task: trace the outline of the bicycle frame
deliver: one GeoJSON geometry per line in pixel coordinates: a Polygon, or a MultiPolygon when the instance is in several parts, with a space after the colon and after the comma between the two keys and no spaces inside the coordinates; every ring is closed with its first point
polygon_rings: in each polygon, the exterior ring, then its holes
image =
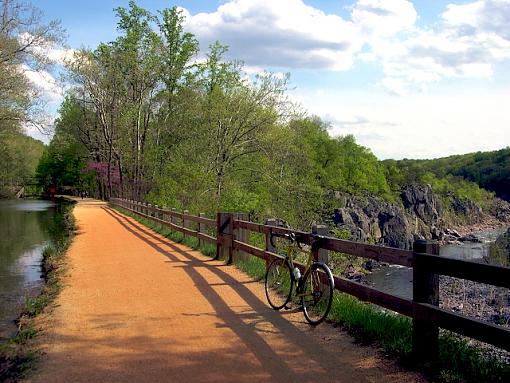
{"type": "Polygon", "coordinates": [[[278,248],[273,241],[273,237],[280,237],[288,240],[284,246],[286,254],[283,258],[273,260],[269,265],[266,273],[265,286],[266,296],[273,309],[279,310],[287,306],[285,305],[291,300],[293,295],[300,299],[300,304],[305,317],[310,324],[315,325],[321,323],[327,316],[331,307],[334,287],[334,281],[330,270],[325,264],[316,261],[314,254],[319,246],[320,240],[325,237],[317,236],[312,236],[311,249],[307,250],[302,249],[298,240],[297,242],[296,234],[291,232],[290,234],[271,233],[270,240],[273,248],[278,248]],[[271,290],[277,294],[285,292],[285,275],[289,275],[290,279],[290,287],[283,295],[284,300],[273,300],[271,290]],[[303,265],[300,263],[301,276],[297,276],[296,267],[297,263],[296,258],[299,252],[306,254],[306,260],[303,265]],[[282,274],[278,269],[282,266],[282,260],[285,266],[282,274]],[[295,281],[296,283],[295,291],[293,287],[295,281]],[[323,281],[322,274],[325,278],[323,281]],[[315,317],[316,313],[319,317],[315,317]]]}
{"type": "MultiPolygon", "coordinates": [[[[289,242],[285,249],[286,254],[285,258],[289,263],[291,270],[293,270],[296,266],[294,262],[296,256],[300,253],[306,254],[307,258],[302,271],[302,277],[306,275],[314,261],[313,255],[312,251],[306,251],[302,249],[298,246],[297,242],[290,242],[290,239],[289,242]]],[[[301,291],[303,287],[301,281],[304,278],[300,278],[300,280],[296,280],[295,295],[296,297],[300,297],[305,294],[301,291]]],[[[294,275],[291,276],[294,278],[294,275]]]]}

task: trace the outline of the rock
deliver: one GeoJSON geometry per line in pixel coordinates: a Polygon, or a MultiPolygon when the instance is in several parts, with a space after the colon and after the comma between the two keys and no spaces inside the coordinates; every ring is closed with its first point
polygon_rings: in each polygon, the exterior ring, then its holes
{"type": "Polygon", "coordinates": [[[443,230],[446,235],[448,235],[452,237],[459,238],[462,236],[456,230],[447,228],[443,230]]]}
{"type": "Polygon", "coordinates": [[[381,198],[372,196],[354,196],[335,192],[333,196],[338,206],[334,212],[333,222],[337,227],[348,230],[352,233],[352,240],[364,242],[378,243],[393,247],[411,249],[415,239],[419,238],[426,239],[443,239],[445,234],[442,228],[441,208],[440,204],[429,185],[413,184],[404,187],[401,193],[402,204],[390,203],[381,198]]]}
{"type": "Polygon", "coordinates": [[[439,222],[442,209],[438,199],[435,196],[430,185],[418,184],[411,184],[404,187],[400,195],[404,207],[412,213],[418,218],[423,221],[429,223],[429,225],[434,225],[439,222]]]}
{"type": "Polygon", "coordinates": [[[389,203],[381,198],[370,196],[348,196],[346,199],[345,195],[340,201],[340,203],[345,202],[345,207],[341,207],[334,210],[333,222],[337,227],[349,230],[352,235],[351,239],[356,241],[372,243],[379,243],[390,246],[409,249],[412,247],[413,237],[405,211],[402,207],[389,203]]]}
{"type": "Polygon", "coordinates": [[[493,200],[490,207],[489,208],[489,213],[495,217],[497,219],[504,222],[509,222],[510,224],[510,203],[497,197],[493,199],[493,200]]]}
{"type": "Polygon", "coordinates": [[[431,228],[432,239],[436,240],[440,240],[440,241],[444,240],[445,234],[444,230],[434,225],[431,228]]]}
{"type": "Polygon", "coordinates": [[[457,214],[464,215],[467,222],[472,223],[478,223],[483,222],[485,216],[482,210],[483,209],[471,200],[462,200],[457,197],[453,196],[452,201],[450,205],[451,209],[457,214]]]}
{"type": "Polygon", "coordinates": [[[458,237],[458,241],[463,242],[468,242],[481,243],[482,241],[476,236],[472,234],[468,234],[466,235],[459,238],[458,237]]]}
{"type": "Polygon", "coordinates": [[[403,211],[398,211],[398,209],[389,209],[378,214],[379,225],[382,235],[383,243],[391,247],[394,247],[408,249],[412,248],[414,238],[405,215],[403,211]]]}
{"type": "Polygon", "coordinates": [[[375,265],[375,261],[371,259],[368,259],[368,260],[364,262],[362,266],[365,270],[370,271],[372,271],[373,270],[375,265]]]}

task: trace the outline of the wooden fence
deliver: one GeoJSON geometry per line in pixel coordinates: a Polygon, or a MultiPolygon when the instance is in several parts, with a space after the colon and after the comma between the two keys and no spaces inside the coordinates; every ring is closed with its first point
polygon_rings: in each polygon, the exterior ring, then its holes
{"type": "MultiPolygon", "coordinates": [[[[413,324],[413,352],[418,360],[430,360],[436,358],[438,351],[438,331],[439,327],[485,342],[510,351],[510,329],[439,308],[439,275],[446,275],[502,287],[510,288],[510,268],[440,257],[438,243],[431,241],[420,240],[415,242],[413,251],[348,241],[325,236],[321,238],[314,255],[316,259],[321,257],[320,252],[325,250],[334,251],[384,262],[413,268],[413,299],[408,299],[387,293],[366,285],[334,275],[335,289],[412,318],[413,324]]],[[[217,258],[225,257],[230,264],[236,253],[243,252],[263,259],[267,262],[278,256],[271,244],[270,238],[271,234],[281,234],[294,233],[300,242],[309,245],[314,241],[314,234],[276,226],[275,220],[262,224],[254,223],[242,219],[242,215],[234,213],[217,213],[216,220],[205,218],[203,214],[196,216],[191,215],[186,211],[180,213],[173,209],[165,209],[145,203],[123,199],[111,198],[110,203],[187,235],[198,238],[201,243],[212,243],[217,245],[217,258]],[[253,232],[265,235],[266,245],[264,249],[248,244],[246,232],[253,232]],[[216,229],[216,237],[205,233],[207,227],[216,229]]]]}

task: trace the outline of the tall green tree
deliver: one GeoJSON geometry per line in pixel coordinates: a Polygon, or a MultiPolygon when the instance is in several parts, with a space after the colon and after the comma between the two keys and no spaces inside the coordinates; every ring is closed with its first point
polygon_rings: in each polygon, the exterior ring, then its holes
{"type": "Polygon", "coordinates": [[[0,194],[11,195],[15,189],[20,187],[34,176],[35,170],[35,165],[42,153],[42,143],[24,135],[24,128],[28,125],[43,129],[45,117],[43,103],[40,98],[38,89],[29,81],[26,74],[31,71],[49,70],[52,63],[46,54],[46,48],[55,46],[63,41],[63,33],[59,23],[55,20],[44,24],[41,12],[36,8],[25,2],[13,0],[1,0],[0,5],[0,157],[0,194]]]}

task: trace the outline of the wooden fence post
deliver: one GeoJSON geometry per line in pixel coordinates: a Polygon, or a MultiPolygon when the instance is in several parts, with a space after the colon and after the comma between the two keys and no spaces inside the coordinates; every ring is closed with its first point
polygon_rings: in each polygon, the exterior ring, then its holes
{"type": "MultiPolygon", "coordinates": [[[[205,231],[205,226],[203,223],[199,222],[198,225],[198,232],[200,233],[204,233],[205,231]]],[[[204,241],[199,237],[199,242],[198,240],[199,247],[203,246],[204,245],[204,241]]],[[[205,213],[199,213],[199,217],[205,217],[205,213]]]]}
{"type": "MultiPolygon", "coordinates": [[[[313,249],[314,254],[314,259],[315,259],[329,266],[330,258],[328,250],[319,248],[317,249],[313,249]]],[[[322,224],[318,225],[314,224],[312,227],[312,234],[315,234],[323,236],[327,236],[328,234],[328,228],[327,226],[322,224]]]]}
{"type": "MultiPolygon", "coordinates": [[[[233,239],[241,242],[248,243],[248,231],[245,229],[235,229],[233,233],[233,239]]],[[[234,262],[240,260],[246,260],[250,255],[241,250],[234,250],[233,256],[234,258],[234,262]]],[[[245,213],[234,213],[233,218],[237,220],[247,220],[249,216],[245,213]]]]}
{"type": "MultiPolygon", "coordinates": [[[[189,210],[185,210],[183,211],[182,224],[184,228],[189,228],[189,220],[184,216],[189,215],[189,210]]],[[[184,233],[183,234],[185,239],[187,236],[187,235],[184,231],[184,233]]]]}
{"type": "Polygon", "coordinates": [[[172,213],[176,213],[176,208],[171,208],[171,220],[170,218],[171,223],[175,224],[175,225],[177,224],[177,220],[174,214],[172,213]]]}
{"type": "MultiPolygon", "coordinates": [[[[277,249],[272,245],[270,238],[270,234],[266,232],[265,239],[265,250],[274,253],[276,253],[277,249]]],[[[264,225],[269,226],[277,226],[277,220],[275,219],[266,219],[264,223],[264,225]]],[[[266,258],[266,270],[269,266],[270,260],[266,258]]]]}
{"type": "MultiPolygon", "coordinates": [[[[439,276],[429,271],[426,264],[420,256],[421,253],[439,255],[439,245],[437,241],[423,240],[415,240],[413,247],[413,301],[417,303],[425,303],[437,306],[439,305],[439,276]]],[[[425,362],[437,359],[438,355],[438,339],[439,333],[437,323],[431,321],[431,318],[421,314],[419,308],[413,304],[413,329],[412,340],[413,352],[415,360],[421,362],[425,362]]]]}
{"type": "Polygon", "coordinates": [[[232,263],[233,243],[232,244],[233,236],[233,213],[223,213],[219,212],[221,213],[217,213],[217,253],[215,259],[220,259],[220,257],[228,258],[226,262],[229,266],[232,263]]]}

